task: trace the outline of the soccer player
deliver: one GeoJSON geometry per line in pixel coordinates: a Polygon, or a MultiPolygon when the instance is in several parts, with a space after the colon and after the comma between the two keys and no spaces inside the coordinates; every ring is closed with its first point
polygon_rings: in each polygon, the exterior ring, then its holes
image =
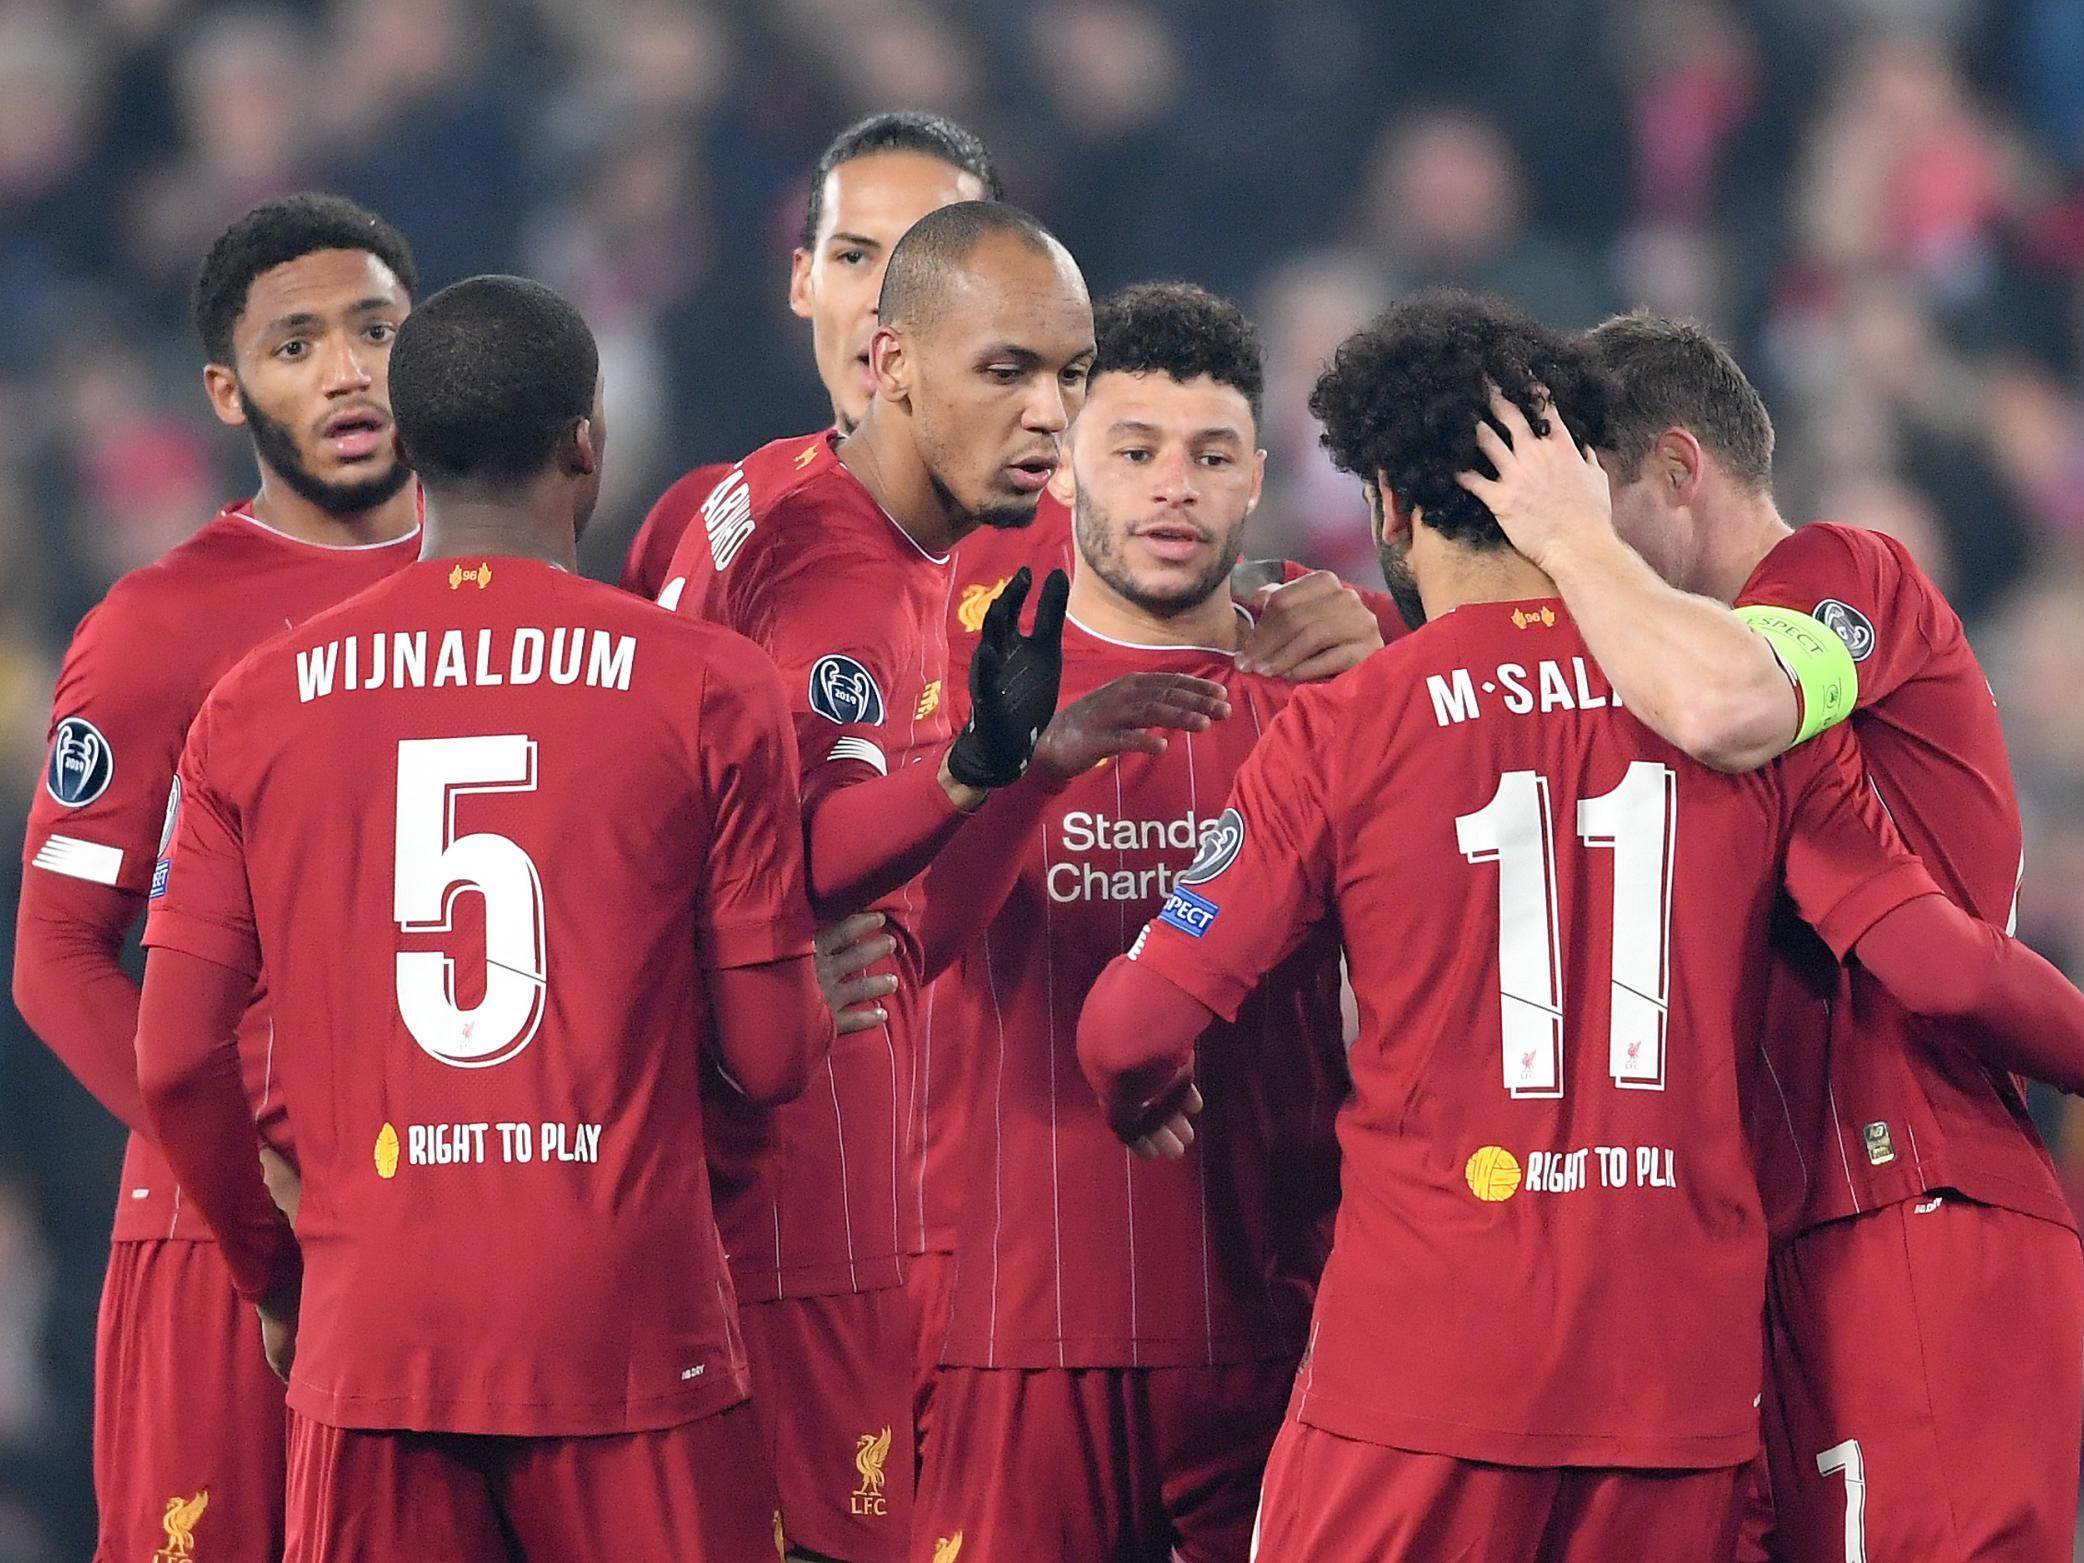
{"type": "Polygon", "coordinates": [[[1329,1114],[1344,1093],[1335,937],[1321,930],[1260,986],[1233,1024],[1215,1027],[1200,1042],[1203,1156],[1189,1163],[1137,1161],[1113,1136],[1077,1069],[1074,1034],[1082,995],[1177,883],[1190,883],[1235,846],[1232,818],[1218,809],[1231,777],[1296,686],[1234,669],[1247,626],[1228,589],[1264,470],[1256,435],[1263,373],[1257,336],[1237,308],[1185,283],[1128,288],[1096,309],[1097,352],[1087,403],[1070,436],[1078,549],[1064,637],[1064,699],[1137,669],[1228,681],[1232,719],[1074,778],[1053,795],[1009,897],[964,959],[945,1024],[975,1039],[971,1076],[979,1083],[957,1169],[968,1194],[957,1229],[953,1302],[912,1550],[921,1563],[956,1545],[979,1557],[1243,1559],[1265,1459],[1288,1399],[1321,1253],[1320,1219],[1336,1197],[1329,1114]],[[1287,1070],[1260,1068],[1269,1037],[1292,1049],[1287,1070]]]}
{"type": "MultiPolygon", "coordinates": [[[[1781,1557],[1824,1563],[2068,1557],[2074,1529],[2084,1408],[2084,1275],[2073,1217],[2009,1068],[2077,1090],[2084,1082],[2055,1047],[1979,1060],[1982,1038],[1912,1018],[1861,969],[1820,968],[1810,944],[1789,938],[1764,1055],[1770,1070],[1752,1127],[1777,1248],[1769,1296],[1772,1373],[1764,1420],[1781,1557]]],[[[1852,726],[1890,816],[1950,896],[1988,922],[2006,923],[2022,865],[2022,827],[1995,702],[1957,616],[1900,543],[1877,533],[1821,523],[1790,529],[1771,491],[1772,426],[1760,399],[1730,355],[1697,326],[1634,315],[1599,326],[1590,343],[1621,386],[1598,482],[1582,456],[1546,442],[1504,465],[1495,503],[1501,523],[1551,574],[1616,688],[1646,722],[1702,761],[1733,771],[1764,762],[1798,740],[1799,694],[1744,618],[1754,604],[1811,613],[1842,637],[1860,672],[1852,726]]]]}
{"type": "MultiPolygon", "coordinates": [[[[950,548],[977,526],[1025,526],[1055,468],[1093,356],[1092,315],[1075,263],[1033,217],[998,203],[965,202],[928,214],[898,244],[885,279],[873,351],[878,393],[855,431],[777,442],[745,459],[712,495],[704,525],[684,538],[662,602],[743,631],[771,653],[790,690],[801,757],[812,907],[826,919],[874,906],[888,917],[901,979],[885,1025],[847,1037],[801,1102],[769,1119],[745,1115],[728,1093],[709,1090],[723,1232],[742,1300],[758,1405],[776,1456],[789,1541],[803,1553],[863,1562],[903,1556],[911,1513],[915,1322],[900,1279],[903,1153],[917,1003],[927,981],[959,951],[955,933],[927,948],[923,911],[944,895],[983,906],[1017,869],[1017,843],[1036,827],[1049,776],[1071,777],[1159,726],[1201,728],[1229,713],[1219,685],[1161,674],[1126,680],[1057,712],[1064,576],[1043,585],[1031,637],[1015,627],[1029,584],[1024,576],[996,603],[970,670],[966,720],[951,742],[944,631],[950,548]],[[940,884],[914,883],[932,865],[940,884]]],[[[978,924],[950,913],[940,925],[967,936],[978,924]]]]}
{"type": "MultiPolygon", "coordinates": [[[[152,1143],[135,1075],[138,987],[119,965],[119,951],[145,905],[182,740],[211,685],[254,645],[407,565],[416,556],[418,493],[391,442],[386,367],[417,282],[407,243],[383,220],[335,196],[302,194],[266,202],[237,219],[212,246],[197,275],[192,312],[206,357],[203,383],[217,417],[251,436],[260,484],[156,564],[125,576],[79,625],[56,686],[47,773],[28,820],[13,983],[19,1010],[87,1088],[130,1129],[97,1333],[94,1473],[102,1560],[141,1559],[193,1545],[204,1555],[274,1558],[282,1548],[283,1392],[247,1339],[249,1328],[211,1234],[152,1143]]],[[[265,982],[238,1027],[271,1177],[286,1201],[293,1197],[295,1155],[284,1132],[265,982]]]]}
{"type": "MultiPolygon", "coordinates": [[[[1798,749],[1767,771],[1725,778],[1655,736],[1622,707],[1544,574],[1510,548],[1478,493],[1463,489],[1492,385],[1509,401],[1516,447],[1557,425],[1604,434],[1603,384],[1584,347],[1493,301],[1420,294],[1344,345],[1312,396],[1335,460],[1366,480],[1388,578],[1428,625],[1340,682],[1299,692],[1242,768],[1232,792],[1237,846],[1199,868],[1095,987],[1081,1019],[1080,1058],[1125,1137],[1174,1155],[1190,1140],[1196,1037],[1328,919],[1341,930],[1363,1021],[1339,1122],[1343,1197],[1295,1399],[1268,1466],[1256,1552],[1262,1563],[1455,1558],[1690,1563],[1729,1555],[1739,1479],[1756,1450],[1766,1232],[1740,1119],[1739,1087],[1766,997],[1769,921],[1780,885],[1838,953],[1854,953],[1915,1008],[1958,1013],[2010,1040],[2042,1031],[2084,1045],[2084,999],[2044,962],[1948,903],[1892,833],[1843,729],[1798,749]]],[[[1837,646],[1822,627],[1785,613],[1764,621],[1798,661],[1837,646]]],[[[1844,700],[1853,672],[1840,647],[1811,691],[1844,700]]]]}
{"type": "MultiPolygon", "coordinates": [[[[920,217],[959,200],[1000,198],[1001,183],[988,149],[971,131],[939,115],[906,110],[872,115],[843,130],[818,159],[790,275],[789,306],[810,323],[813,354],[840,435],[850,433],[866,412],[874,386],[869,360],[885,267],[898,240],[920,217]]],[[[975,1091],[964,1050],[945,1022],[938,995],[929,992],[917,1004],[916,1068],[908,1099],[900,1238],[919,1328],[917,1417],[923,1430],[946,1311],[954,1226],[963,1190],[952,1162],[975,1091]]],[[[1253,561],[1239,567],[1232,587],[1255,611],[1239,665],[1299,681],[1333,676],[1404,631],[1402,621],[1378,593],[1358,593],[1331,574],[1280,561],[1253,561]]],[[[967,669],[990,605],[1023,567],[1036,579],[1072,566],[1071,512],[1046,490],[1029,527],[978,529],[957,545],[945,616],[950,661],[942,692],[951,721],[965,716],[967,669]]],[[[736,503],[720,486],[733,464],[698,466],[666,490],[633,540],[622,584],[651,597],[670,588],[673,550],[711,501],[736,503]]],[[[892,992],[895,978],[863,970],[893,947],[876,914],[861,914],[821,931],[818,948],[829,965],[843,1032],[882,1023],[878,1001],[892,992]]]]}
{"type": "Polygon", "coordinates": [[[753,1431],[732,1293],[709,1201],[700,1120],[688,1112],[705,1054],[754,1102],[779,1102],[799,1092],[833,1034],[811,961],[792,735],[778,678],[755,646],[575,576],[576,540],[599,494],[603,440],[596,347],[577,311],[539,283],[480,276],[433,295],[400,332],[390,380],[400,443],[428,494],[422,561],[252,654],[211,692],[184,749],[170,855],[158,870],[138,1045],[145,1107],[167,1155],[222,1244],[239,1293],[260,1306],[270,1357],[291,1381],[288,1559],[600,1557],[751,1560],[772,1556],[778,1518],[771,1476],[753,1431]],[[228,1035],[264,962],[271,975],[279,1083],[303,1154],[304,1189],[295,1233],[266,1197],[228,1035]]]}

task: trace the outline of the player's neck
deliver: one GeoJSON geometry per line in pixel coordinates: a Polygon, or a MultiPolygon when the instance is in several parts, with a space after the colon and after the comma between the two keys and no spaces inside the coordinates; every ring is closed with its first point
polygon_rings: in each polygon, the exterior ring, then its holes
{"type": "Polygon", "coordinates": [[[1074,561],[1067,613],[1085,628],[1109,640],[1137,646],[1161,647],[1188,646],[1234,651],[1242,645],[1241,620],[1232,605],[1226,579],[1222,587],[1201,602],[1164,616],[1125,598],[1091,569],[1081,555],[1074,561]]]}
{"type": "Polygon", "coordinates": [[[1429,620],[1436,620],[1461,607],[1480,603],[1517,601],[1560,596],[1555,584],[1547,574],[1510,547],[1476,550],[1443,539],[1425,527],[1416,528],[1409,561],[1429,620]]]}
{"type": "Polygon", "coordinates": [[[493,556],[535,559],[569,572],[577,572],[576,541],[569,501],[553,492],[528,492],[495,498],[429,492],[426,503],[425,534],[420,556],[423,560],[493,556]]]}
{"type": "Polygon", "coordinates": [[[305,542],[334,547],[379,544],[408,536],[419,523],[418,484],[410,480],[388,499],[365,510],[341,514],[327,510],[297,493],[263,462],[260,466],[260,488],[248,507],[253,519],[274,531],[305,542]]]}
{"type": "Polygon", "coordinates": [[[879,400],[872,402],[859,424],[837,444],[837,456],[890,517],[922,550],[932,555],[946,554],[959,540],[977,527],[976,517],[957,506],[920,459],[911,432],[900,413],[879,400]]]}
{"type": "Polygon", "coordinates": [[[1723,602],[1733,602],[1767,554],[1794,531],[1780,515],[1770,491],[1739,496],[1715,513],[1704,516],[1700,532],[1710,541],[1693,589],[1723,602]]]}

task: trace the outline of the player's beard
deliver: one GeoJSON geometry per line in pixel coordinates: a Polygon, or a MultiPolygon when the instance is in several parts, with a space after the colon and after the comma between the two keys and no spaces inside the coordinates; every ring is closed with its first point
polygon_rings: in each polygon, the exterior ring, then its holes
{"type": "Polygon", "coordinates": [[[342,517],[364,513],[379,506],[398,494],[412,478],[411,469],[394,455],[391,464],[379,474],[350,483],[333,483],[320,478],[307,468],[290,427],[266,414],[242,384],[241,399],[258,460],[299,496],[331,516],[342,517]]]}
{"type": "Polygon", "coordinates": [[[1154,617],[1167,618],[1196,609],[1226,586],[1242,552],[1242,524],[1221,540],[1216,554],[1202,574],[1185,587],[1158,592],[1140,586],[1129,568],[1119,541],[1120,533],[1084,487],[1079,488],[1074,503],[1074,532],[1080,556],[1117,595],[1154,617]]]}
{"type": "Polygon", "coordinates": [[[1427,615],[1422,596],[1409,563],[1408,544],[1396,544],[1380,538],[1377,542],[1378,557],[1387,588],[1407,626],[1414,630],[1427,623],[1427,615]]]}

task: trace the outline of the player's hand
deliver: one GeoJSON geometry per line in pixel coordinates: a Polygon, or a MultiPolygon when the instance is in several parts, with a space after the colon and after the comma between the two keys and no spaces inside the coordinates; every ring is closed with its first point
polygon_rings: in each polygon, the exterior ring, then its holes
{"type": "Polygon", "coordinates": [[[1179,1160],[1184,1158],[1196,1139],[1191,1117],[1201,1112],[1204,1104],[1197,1087],[1188,1081],[1175,1109],[1165,1121],[1130,1143],[1130,1150],[1145,1160],[1158,1159],[1179,1160]]]}
{"type": "Polygon", "coordinates": [[[899,979],[893,974],[868,974],[866,969],[894,953],[897,944],[893,936],[877,932],[886,924],[882,913],[858,913],[818,931],[814,939],[814,962],[819,986],[833,1015],[840,1036],[874,1027],[887,1021],[887,1012],[878,1001],[896,991],[899,979]]]}
{"type": "Polygon", "coordinates": [[[283,1382],[288,1382],[295,1355],[301,1291],[301,1272],[297,1281],[279,1293],[262,1300],[257,1306],[262,1328],[263,1345],[270,1367],[283,1382]]]}
{"type": "Polygon", "coordinates": [[[1244,598],[1257,620],[1236,659],[1239,669],[1301,683],[1325,680],[1353,667],[1384,644],[1377,619],[1357,592],[1329,571],[1316,570],[1284,584],[1277,581],[1259,586],[1244,598]]]}
{"type": "Polygon", "coordinates": [[[1495,480],[1470,469],[1457,473],[1457,483],[1488,506],[1515,548],[1539,567],[1550,568],[1557,552],[1591,537],[1613,537],[1611,501],[1605,475],[1595,455],[1580,448],[1560,417],[1549,410],[1538,434],[1518,407],[1493,387],[1490,404],[1492,416],[1510,437],[1510,443],[1488,422],[1478,422],[1477,444],[1499,473],[1495,480]]]}
{"type": "Polygon", "coordinates": [[[301,1182],[299,1174],[279,1153],[264,1144],[259,1153],[264,1178],[272,1201],[294,1227],[300,1202],[301,1182]]]}
{"type": "Polygon", "coordinates": [[[1223,685],[1187,675],[1142,672],[1123,675],[1056,712],[1035,747],[1034,760],[1054,782],[1067,782],[1108,758],[1130,752],[1163,753],[1168,744],[1160,729],[1198,732],[1229,716],[1230,708],[1223,685]]]}
{"type": "Polygon", "coordinates": [[[971,710],[968,722],[947,753],[944,764],[953,780],[964,787],[988,790],[1009,785],[1025,772],[1040,734],[1055,713],[1062,668],[1061,634],[1070,583],[1062,570],[1051,571],[1039,594],[1033,634],[1021,635],[1018,621],[1031,581],[1031,572],[1023,565],[988,609],[970,667],[971,710]]]}

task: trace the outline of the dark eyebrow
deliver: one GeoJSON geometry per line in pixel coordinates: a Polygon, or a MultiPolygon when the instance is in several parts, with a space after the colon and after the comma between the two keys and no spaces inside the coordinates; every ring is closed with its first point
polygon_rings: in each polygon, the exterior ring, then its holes
{"type": "MultiPolygon", "coordinates": [[[[1193,431],[1189,436],[1190,443],[1218,439],[1238,444],[1245,443],[1242,434],[1235,427],[1224,425],[1212,425],[1193,431]]],[[[1152,438],[1160,437],[1164,431],[1158,426],[1141,420],[1121,419],[1109,425],[1109,435],[1129,434],[1152,438]]]]}
{"type": "Polygon", "coordinates": [[[828,244],[843,243],[850,247],[859,248],[878,249],[882,247],[877,240],[861,234],[849,232],[836,232],[828,239],[828,244]]]}
{"type": "MultiPolygon", "coordinates": [[[[307,330],[323,324],[321,317],[314,312],[301,311],[269,321],[262,334],[273,334],[278,332],[307,330]]],[[[389,297],[371,296],[356,301],[349,309],[349,314],[363,314],[394,309],[397,301],[389,297]]]]}
{"type": "Polygon", "coordinates": [[[1042,362],[1041,355],[1031,349],[1008,343],[999,343],[987,347],[979,355],[979,362],[988,362],[1001,359],[1011,359],[1018,367],[1029,369],[1039,367],[1042,362]]]}

